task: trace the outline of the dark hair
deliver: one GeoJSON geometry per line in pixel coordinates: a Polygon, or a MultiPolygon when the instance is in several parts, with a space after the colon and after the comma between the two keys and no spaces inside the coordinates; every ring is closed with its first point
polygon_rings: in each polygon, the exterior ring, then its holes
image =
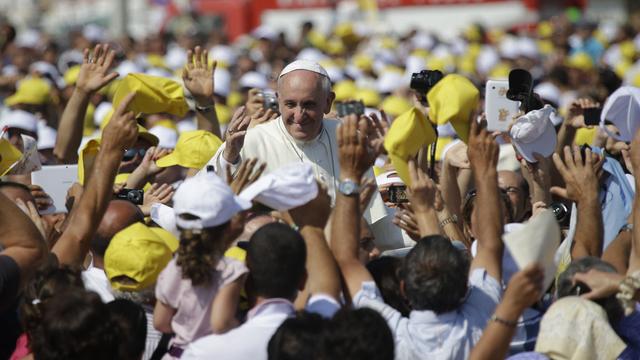
{"type": "Polygon", "coordinates": [[[468,282],[469,261],[465,254],[454,246],[449,239],[440,235],[434,235],[421,238],[403,261],[401,272],[401,276],[405,284],[405,294],[413,310],[429,310],[439,314],[457,309],[460,305],[467,292],[468,282]]]}
{"type": "Polygon", "coordinates": [[[195,232],[191,230],[182,230],[180,238],[180,245],[177,252],[177,265],[180,266],[183,278],[187,278],[191,280],[193,286],[198,286],[205,285],[211,282],[213,277],[214,271],[218,263],[226,251],[227,245],[223,240],[224,233],[230,223],[230,221],[215,227],[205,229],[199,232],[195,232]]]}
{"type": "MultiPolygon", "coordinates": [[[[556,288],[556,297],[560,298],[568,296],[579,295],[589,292],[591,290],[586,284],[579,282],[574,285],[573,278],[576,273],[582,273],[593,269],[605,272],[613,273],[617,273],[614,266],[596,257],[591,256],[587,256],[571,262],[567,269],[559,275],[556,288]]],[[[624,311],[615,294],[605,298],[594,300],[598,304],[603,307],[608,316],[609,322],[613,325],[623,318],[624,311]]]]}
{"type": "Polygon", "coordinates": [[[309,360],[320,359],[324,337],[329,321],[316,313],[301,312],[296,317],[285,320],[280,326],[271,338],[268,344],[268,360],[309,360]]]}
{"type": "Polygon", "coordinates": [[[297,288],[306,275],[305,269],[306,257],[306,245],[301,235],[286,224],[272,223],[263,226],[254,233],[250,239],[247,251],[246,263],[250,271],[248,281],[251,289],[255,294],[269,298],[283,298],[290,299],[295,296],[297,288]]]}
{"type": "MultiPolygon", "coordinates": [[[[469,226],[471,225],[472,215],[475,204],[475,201],[477,197],[477,193],[476,189],[469,190],[464,199],[461,211],[464,222],[469,226]]],[[[499,194],[501,198],[503,205],[505,206],[508,217],[508,221],[512,223],[513,219],[514,211],[511,203],[506,191],[500,189],[499,194]]],[[[527,195],[529,190],[527,184],[527,195]]]]}
{"type": "Polygon", "coordinates": [[[26,334],[31,340],[33,332],[42,324],[42,310],[48,300],[56,296],[60,293],[72,290],[84,290],[84,286],[81,275],[81,271],[77,268],[65,266],[59,267],[56,258],[50,255],[47,262],[38,269],[26,286],[22,298],[19,308],[21,323],[26,334]]]}
{"type": "Polygon", "coordinates": [[[392,333],[383,317],[375,311],[367,308],[353,309],[342,308],[334,317],[329,324],[328,332],[325,338],[323,353],[325,354],[325,359],[373,360],[390,360],[394,358],[394,339],[392,333]]]}
{"type": "Polygon", "coordinates": [[[117,299],[107,303],[107,306],[115,322],[117,322],[122,333],[122,341],[119,345],[120,354],[118,358],[125,360],[138,360],[144,355],[147,333],[147,319],[144,309],[139,305],[127,299],[117,299]]]}
{"type": "Polygon", "coordinates": [[[404,317],[408,316],[411,310],[406,300],[402,295],[400,289],[400,278],[399,273],[403,262],[399,258],[388,256],[384,256],[373,260],[366,265],[383,297],[384,302],[400,312],[404,317]]]}
{"type": "Polygon", "coordinates": [[[43,307],[43,315],[41,324],[37,329],[30,343],[35,359],[40,360],[84,360],[88,359],[97,360],[108,360],[118,358],[119,346],[121,339],[121,332],[117,330],[118,324],[112,318],[109,310],[96,293],[83,291],[68,291],[59,294],[49,300],[43,307]]]}

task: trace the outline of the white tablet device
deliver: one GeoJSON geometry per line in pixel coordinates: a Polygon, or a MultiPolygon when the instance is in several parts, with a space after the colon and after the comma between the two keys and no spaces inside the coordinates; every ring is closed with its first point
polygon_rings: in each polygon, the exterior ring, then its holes
{"type": "Polygon", "coordinates": [[[487,120],[487,130],[494,131],[506,132],[513,120],[513,117],[519,112],[519,102],[510,100],[506,96],[509,85],[508,80],[488,80],[486,84],[485,99],[485,112],[487,120]]]}
{"type": "Polygon", "coordinates": [[[51,166],[43,166],[42,169],[31,173],[31,178],[32,184],[40,186],[53,200],[53,205],[40,213],[45,214],[64,212],[68,212],[65,206],[67,192],[74,182],[77,182],[77,176],[78,172],[77,165],[55,165],[51,166]]]}

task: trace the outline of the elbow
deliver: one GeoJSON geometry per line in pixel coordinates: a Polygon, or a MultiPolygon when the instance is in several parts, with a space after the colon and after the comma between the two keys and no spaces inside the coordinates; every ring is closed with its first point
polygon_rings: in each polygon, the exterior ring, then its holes
{"type": "Polygon", "coordinates": [[[234,328],[237,324],[235,320],[236,319],[228,319],[220,320],[212,319],[211,326],[212,332],[215,334],[222,334],[234,328]]]}
{"type": "Polygon", "coordinates": [[[154,328],[162,333],[169,334],[171,334],[173,331],[171,327],[170,320],[168,321],[163,320],[165,319],[160,319],[156,316],[154,316],[153,323],[154,328]]]}

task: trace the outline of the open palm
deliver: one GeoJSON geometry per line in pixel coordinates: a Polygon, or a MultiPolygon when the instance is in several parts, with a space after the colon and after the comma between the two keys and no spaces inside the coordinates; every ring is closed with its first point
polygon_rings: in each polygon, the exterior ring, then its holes
{"type": "Polygon", "coordinates": [[[87,48],[84,51],[83,63],[80,68],[80,72],[76,83],[76,87],[89,93],[92,93],[97,91],[116,78],[118,74],[114,72],[109,72],[115,57],[115,53],[113,50],[109,50],[109,44],[98,44],[94,49],[92,55],[87,48]]]}
{"type": "Polygon", "coordinates": [[[198,46],[193,50],[195,51],[189,50],[187,54],[187,64],[183,72],[183,79],[185,87],[188,89],[198,104],[203,105],[209,104],[213,101],[214,85],[213,74],[216,66],[216,62],[209,66],[208,55],[208,50],[203,50],[198,46]]]}

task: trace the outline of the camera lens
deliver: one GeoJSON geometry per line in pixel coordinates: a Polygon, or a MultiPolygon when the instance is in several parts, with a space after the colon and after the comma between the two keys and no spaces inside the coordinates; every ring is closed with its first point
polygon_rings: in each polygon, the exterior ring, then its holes
{"type": "Polygon", "coordinates": [[[568,208],[562,203],[552,203],[549,207],[552,211],[557,221],[561,223],[565,221],[569,212],[568,208]]]}

